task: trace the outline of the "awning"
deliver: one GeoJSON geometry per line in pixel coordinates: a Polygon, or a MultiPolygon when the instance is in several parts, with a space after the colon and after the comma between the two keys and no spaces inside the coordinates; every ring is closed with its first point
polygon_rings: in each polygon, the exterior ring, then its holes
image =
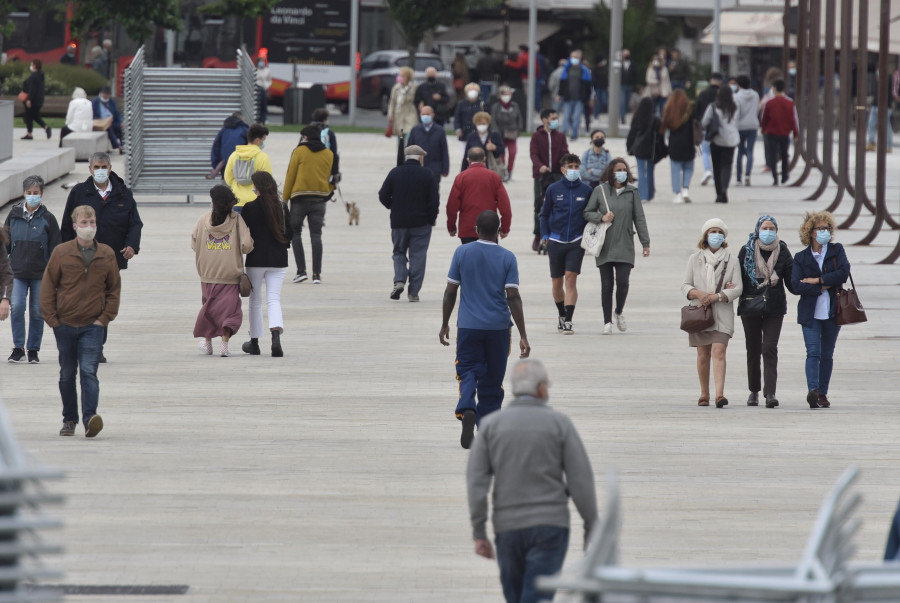
{"type": "MultiPolygon", "coordinates": [[[[750,12],[726,11],[721,14],[720,29],[720,44],[731,46],[754,47],[781,47],[783,43],[783,12],[750,12]]],[[[880,0],[861,0],[868,2],[868,51],[877,53],[879,49],[880,0]]],[[[889,53],[900,54],[900,3],[891,1],[890,12],[890,36],[889,53]]],[[[857,48],[857,23],[859,0],[854,3],[853,12],[854,22],[851,43],[853,49],[857,48]]],[[[841,27],[840,10],[836,10],[835,23],[835,46],[840,49],[840,35],[841,27]]],[[[703,32],[701,43],[713,45],[713,24],[711,23],[703,32]]],[[[821,18],[821,34],[824,39],[825,23],[825,11],[823,6],[821,18]]],[[[796,46],[796,36],[790,35],[791,46],[796,46]]]]}
{"type": "MultiPolygon", "coordinates": [[[[435,36],[435,41],[439,43],[446,42],[474,42],[488,46],[496,50],[503,50],[503,41],[504,29],[503,22],[498,20],[488,20],[486,21],[476,21],[453,27],[435,36]]],[[[514,21],[509,24],[509,49],[514,52],[520,44],[528,44],[528,22],[514,21]]],[[[538,23],[536,28],[537,32],[536,40],[538,43],[561,29],[559,25],[544,23],[538,23]]]]}

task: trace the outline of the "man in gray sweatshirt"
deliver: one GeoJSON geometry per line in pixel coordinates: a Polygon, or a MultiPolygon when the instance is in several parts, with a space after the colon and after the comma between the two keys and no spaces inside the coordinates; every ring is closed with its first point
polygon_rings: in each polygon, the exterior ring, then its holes
{"type": "Polygon", "coordinates": [[[484,418],[470,453],[467,470],[468,499],[476,554],[492,560],[495,553],[486,532],[488,504],[487,498],[493,481],[492,516],[502,589],[507,603],[553,600],[553,592],[539,593],[534,584],[536,576],[554,574],[561,569],[568,546],[570,521],[567,501],[570,495],[583,520],[585,545],[597,517],[597,507],[593,473],[588,455],[574,426],[569,418],[547,406],[549,381],[546,370],[540,361],[525,358],[514,366],[512,378],[514,400],[503,409],[484,418]]]}

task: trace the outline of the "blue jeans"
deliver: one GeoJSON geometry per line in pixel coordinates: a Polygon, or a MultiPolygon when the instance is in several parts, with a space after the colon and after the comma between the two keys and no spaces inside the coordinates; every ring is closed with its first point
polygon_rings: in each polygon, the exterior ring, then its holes
{"type": "Polygon", "coordinates": [[[503,384],[510,350],[510,339],[511,333],[509,329],[493,330],[458,328],[457,339],[456,368],[459,387],[459,400],[455,411],[457,416],[461,418],[464,411],[471,410],[476,412],[478,421],[485,416],[500,409],[504,396],[503,384]],[[476,392],[479,399],[476,407],[476,392]]]}
{"type": "Polygon", "coordinates": [[[481,92],[481,101],[486,105],[484,106],[489,106],[490,99],[493,87],[493,80],[489,81],[480,81],[479,85],[481,92]]]}
{"type": "Polygon", "coordinates": [[[60,371],[59,388],[63,405],[63,420],[78,422],[78,400],[75,380],[76,372],[80,371],[82,418],[85,426],[97,412],[99,393],[99,382],[96,374],[101,353],[104,328],[94,324],[82,327],[76,327],[60,324],[54,330],[59,356],[60,371]]]}
{"type": "Polygon", "coordinates": [[[622,85],[620,92],[620,115],[621,123],[625,124],[625,117],[628,112],[629,103],[633,92],[633,86],[622,85]]]}
{"type": "Polygon", "coordinates": [[[805,367],[808,390],[816,390],[821,394],[827,394],[833,367],[833,354],[838,336],[841,327],[835,324],[835,320],[831,318],[826,320],[814,320],[813,327],[801,326],[807,353],[805,367]]]}
{"type": "Polygon", "coordinates": [[[554,592],[538,592],[534,584],[536,576],[552,575],[561,569],[567,552],[569,537],[569,529],[555,526],[536,526],[497,533],[495,538],[497,559],[500,570],[500,579],[506,603],[531,603],[539,601],[552,601],[554,592]]]}
{"type": "Polygon", "coordinates": [[[608,88],[595,88],[595,102],[593,112],[593,117],[597,117],[602,113],[607,113],[608,109],[608,88]]]}
{"type": "Polygon", "coordinates": [[[677,194],[684,190],[690,189],[689,188],[693,173],[694,167],[694,163],[693,159],[686,161],[676,161],[670,159],[671,179],[673,192],[677,194]]]}
{"type": "Polygon", "coordinates": [[[408,295],[418,295],[424,280],[426,264],[426,256],[432,233],[433,227],[428,225],[412,228],[392,229],[394,276],[394,283],[400,282],[404,283],[409,279],[408,295]]]}
{"type": "Polygon", "coordinates": [[[740,139],[737,156],[737,169],[736,176],[739,182],[743,174],[750,175],[752,167],[754,147],[757,135],[757,129],[750,130],[739,130],[740,139]],[[746,155],[746,171],[742,170],[743,159],[746,155]]]}
{"type": "Polygon", "coordinates": [[[570,137],[573,139],[577,138],[579,126],[583,113],[583,103],[580,100],[576,101],[563,101],[563,119],[564,121],[562,129],[564,133],[568,132],[570,137]]]}
{"type": "MultiPolygon", "coordinates": [[[[877,118],[878,107],[871,107],[869,111],[867,126],[867,142],[870,144],[876,144],[877,118]]],[[[892,111],[889,107],[887,116],[886,135],[887,143],[886,141],[887,149],[892,150],[893,144],[893,131],[890,122],[892,111]]]]}
{"type": "Polygon", "coordinates": [[[638,183],[639,193],[642,201],[648,201],[654,198],[655,194],[654,173],[654,164],[652,159],[645,159],[637,158],[636,160],[638,171],[638,183]]]}
{"type": "Polygon", "coordinates": [[[711,154],[710,147],[710,143],[704,139],[700,146],[701,146],[701,156],[704,169],[707,172],[712,172],[711,154]]]}
{"type": "Polygon", "coordinates": [[[40,301],[41,279],[26,280],[15,278],[14,283],[11,302],[11,321],[13,344],[15,348],[24,348],[26,344],[25,311],[27,306],[29,312],[27,350],[40,351],[44,325],[41,310],[40,301]],[[30,296],[30,303],[26,300],[30,296]]]}

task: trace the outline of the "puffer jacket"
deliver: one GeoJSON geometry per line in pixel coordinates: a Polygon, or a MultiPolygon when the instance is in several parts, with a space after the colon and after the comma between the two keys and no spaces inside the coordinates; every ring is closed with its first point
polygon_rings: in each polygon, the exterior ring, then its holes
{"type": "Polygon", "coordinates": [[[61,242],[59,225],[55,217],[42,203],[33,213],[30,220],[26,219],[27,210],[20,204],[11,209],[4,224],[10,235],[10,242],[8,246],[9,260],[14,277],[23,280],[34,280],[42,278],[53,249],[61,242]]]}

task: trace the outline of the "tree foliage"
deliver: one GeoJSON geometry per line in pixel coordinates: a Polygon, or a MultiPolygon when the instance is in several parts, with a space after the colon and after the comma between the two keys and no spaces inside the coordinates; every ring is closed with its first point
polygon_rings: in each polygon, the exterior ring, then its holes
{"type": "Polygon", "coordinates": [[[256,19],[264,17],[266,13],[277,5],[282,0],[219,0],[211,4],[207,4],[198,8],[198,12],[206,14],[225,16],[232,16],[240,18],[256,19]]]}
{"type": "MultiPolygon", "coordinates": [[[[74,13],[69,21],[73,33],[82,34],[89,31],[112,29],[114,25],[121,25],[132,40],[140,42],[150,36],[157,27],[175,30],[180,30],[182,25],[178,0],[80,0],[71,4],[74,13]]],[[[60,8],[65,11],[65,4],[60,8]]]]}

